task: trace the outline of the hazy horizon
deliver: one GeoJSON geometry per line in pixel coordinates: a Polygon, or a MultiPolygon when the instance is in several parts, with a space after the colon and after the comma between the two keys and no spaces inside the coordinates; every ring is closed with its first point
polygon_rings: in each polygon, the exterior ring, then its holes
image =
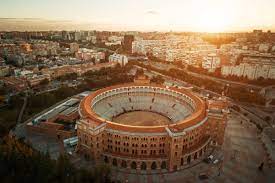
{"type": "MultiPolygon", "coordinates": [[[[187,29],[181,28],[183,29],[175,28],[177,29],[169,28],[165,29],[165,28],[160,29],[160,27],[156,28],[150,27],[152,28],[143,29],[137,26],[128,26],[116,24],[111,24],[83,22],[77,22],[70,20],[52,20],[40,18],[6,18],[8,17],[0,18],[0,31],[59,31],[63,30],[68,31],[87,30],[110,31],[129,31],[152,32],[167,32],[171,31],[176,32],[201,32],[201,33],[209,31],[198,31],[186,28],[187,29]]],[[[244,29],[236,29],[234,30],[217,32],[213,31],[208,33],[231,33],[246,32],[250,32],[256,29],[260,29],[266,31],[268,30],[275,31],[275,27],[251,27],[244,29]]]]}
{"type": "Polygon", "coordinates": [[[252,2],[248,0],[233,0],[229,1],[223,0],[152,0],[141,0],[137,1],[131,0],[122,0],[114,2],[110,0],[103,0],[99,1],[91,0],[81,0],[77,1],[69,0],[57,0],[59,1],[49,0],[45,1],[39,0],[30,0],[26,1],[16,0],[10,0],[0,3],[0,30],[5,30],[9,31],[14,30],[22,31],[31,30],[58,30],[62,29],[67,30],[90,29],[116,31],[126,30],[133,31],[180,31],[203,32],[246,32],[254,29],[275,30],[275,13],[272,8],[275,7],[275,1],[269,0],[256,0],[252,2]]]}

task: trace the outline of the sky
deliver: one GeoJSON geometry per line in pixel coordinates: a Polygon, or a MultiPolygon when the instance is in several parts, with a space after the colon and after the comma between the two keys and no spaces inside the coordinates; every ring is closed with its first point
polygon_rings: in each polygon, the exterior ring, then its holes
{"type": "Polygon", "coordinates": [[[271,29],[275,30],[275,0],[0,0],[0,18],[35,18],[48,20],[71,21],[79,23],[86,23],[108,25],[110,29],[114,28],[141,30],[154,30],[158,31],[167,30],[203,32],[217,32],[240,31],[245,31],[258,28],[265,29],[271,29]]]}

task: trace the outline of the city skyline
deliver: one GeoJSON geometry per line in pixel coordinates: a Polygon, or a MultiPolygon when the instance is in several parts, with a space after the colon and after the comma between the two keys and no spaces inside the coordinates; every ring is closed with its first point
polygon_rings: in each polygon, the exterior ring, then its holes
{"type": "MultiPolygon", "coordinates": [[[[52,29],[56,27],[52,22],[58,22],[65,27],[69,25],[75,25],[76,29],[92,29],[120,31],[120,30],[155,31],[181,31],[204,32],[228,32],[249,31],[252,29],[274,30],[275,25],[272,21],[275,17],[275,13],[273,13],[272,8],[275,4],[275,2],[270,0],[259,1],[257,0],[252,3],[247,0],[236,1],[238,0],[228,1],[206,0],[202,1],[198,0],[193,1],[187,0],[182,1],[176,0],[169,1],[165,0],[154,0],[148,1],[142,0],[137,2],[125,0],[113,3],[108,0],[98,1],[90,0],[70,1],[72,0],[63,1],[65,0],[55,1],[51,0],[45,1],[37,0],[39,1],[29,0],[27,3],[19,0],[10,0],[12,1],[1,2],[0,13],[2,27],[0,25],[0,30],[9,30],[7,27],[11,26],[12,30],[16,25],[19,30],[27,30],[32,29],[32,25],[44,24],[44,29],[52,29]],[[9,21],[13,22],[12,27],[9,21]],[[23,21],[24,25],[20,26],[23,21]]],[[[62,25],[61,27],[57,29],[62,29],[62,25]]]]}

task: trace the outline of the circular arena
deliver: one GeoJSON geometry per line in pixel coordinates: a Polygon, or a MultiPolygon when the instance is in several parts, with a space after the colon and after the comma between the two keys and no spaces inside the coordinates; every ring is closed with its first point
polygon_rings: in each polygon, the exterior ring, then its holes
{"type": "Polygon", "coordinates": [[[207,110],[207,103],[203,100],[189,91],[184,89],[170,88],[158,85],[129,83],[105,88],[97,91],[84,98],[79,106],[80,119],[77,123],[78,145],[77,151],[88,159],[91,159],[99,163],[103,162],[115,167],[127,170],[135,170],[139,172],[148,172],[164,169],[167,171],[174,171],[188,167],[202,160],[207,154],[210,149],[210,144],[218,140],[212,137],[213,133],[209,129],[211,126],[207,110]]]}
{"type": "Polygon", "coordinates": [[[150,87],[136,88],[130,88],[122,88],[112,89],[109,95],[111,95],[110,97],[106,97],[103,95],[108,95],[108,92],[101,93],[98,98],[95,98],[92,102],[92,109],[98,116],[110,121],[117,122],[115,123],[135,126],[159,126],[163,125],[174,124],[181,120],[185,119],[193,113],[195,109],[195,107],[191,98],[181,98],[180,94],[176,95],[173,91],[165,88],[150,87]]]}

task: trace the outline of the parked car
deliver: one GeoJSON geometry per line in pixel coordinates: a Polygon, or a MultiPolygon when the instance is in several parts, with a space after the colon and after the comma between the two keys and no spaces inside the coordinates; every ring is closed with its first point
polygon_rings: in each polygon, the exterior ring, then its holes
{"type": "Polygon", "coordinates": [[[213,161],[213,164],[217,164],[219,161],[219,159],[217,159],[213,161]]]}
{"type": "Polygon", "coordinates": [[[209,155],[205,160],[204,158],[204,162],[209,163],[211,163],[213,161],[214,157],[213,155],[209,155]]]}

